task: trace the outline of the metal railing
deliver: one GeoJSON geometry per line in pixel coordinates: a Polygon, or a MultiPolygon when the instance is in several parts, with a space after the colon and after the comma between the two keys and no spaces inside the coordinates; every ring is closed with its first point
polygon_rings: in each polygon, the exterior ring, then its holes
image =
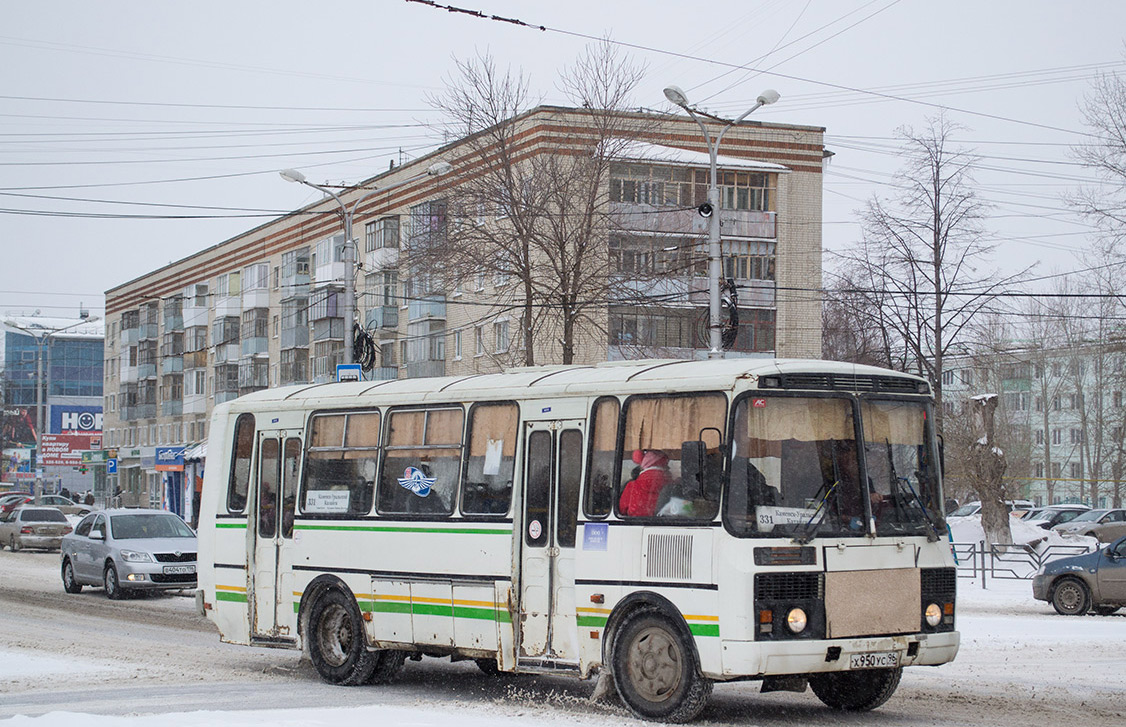
{"type": "Polygon", "coordinates": [[[1057,544],[1038,547],[1028,544],[987,544],[984,540],[976,543],[950,543],[957,563],[957,576],[963,578],[980,578],[982,587],[986,587],[987,579],[1031,580],[1044,564],[1054,559],[1087,553],[1095,549],[1085,545],[1065,545],[1057,544]]]}

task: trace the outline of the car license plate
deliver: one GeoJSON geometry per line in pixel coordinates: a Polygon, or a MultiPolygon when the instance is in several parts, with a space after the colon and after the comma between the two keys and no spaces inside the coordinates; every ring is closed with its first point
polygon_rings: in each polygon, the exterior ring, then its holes
{"type": "Polygon", "coordinates": [[[182,565],[178,566],[163,566],[163,573],[171,575],[180,574],[192,574],[196,572],[196,567],[193,565],[182,565]]]}
{"type": "Polygon", "coordinates": [[[871,653],[851,654],[849,661],[849,669],[864,669],[887,668],[894,668],[899,666],[898,657],[898,652],[877,652],[871,653]]]}

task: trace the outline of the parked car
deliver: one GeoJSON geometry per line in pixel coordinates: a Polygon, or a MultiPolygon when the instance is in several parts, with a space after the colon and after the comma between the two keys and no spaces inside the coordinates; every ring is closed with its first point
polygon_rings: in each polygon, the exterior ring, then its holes
{"type": "Polygon", "coordinates": [[[4,514],[32,500],[32,494],[24,492],[19,492],[15,493],[7,493],[0,497],[0,515],[4,514]]]}
{"type": "Polygon", "coordinates": [[[1126,534],[1126,509],[1120,508],[1113,509],[1098,509],[1090,510],[1079,515],[1068,522],[1051,528],[1062,535],[1080,535],[1094,537],[1103,542],[1110,542],[1126,534]]]}
{"type": "MultiPolygon", "coordinates": [[[[961,506],[952,512],[948,513],[947,517],[966,517],[979,514],[981,509],[981,502],[975,501],[961,506]]],[[[1025,500],[1009,500],[1005,502],[1008,512],[1013,513],[1014,511],[1022,513],[1031,509],[1035,506],[1031,501],[1025,500]]]]}
{"type": "Polygon", "coordinates": [[[1110,615],[1126,605],[1126,537],[1122,537],[1095,552],[1053,560],[1046,563],[1034,577],[1032,584],[1034,598],[1050,602],[1060,615],[1082,615],[1090,611],[1102,615],[1110,615]]]}
{"type": "Polygon", "coordinates": [[[1044,507],[1029,512],[1022,519],[1030,525],[1038,526],[1045,529],[1050,529],[1057,525],[1069,522],[1090,509],[1088,506],[1079,504],[1065,504],[1044,507]]]}
{"type": "Polygon", "coordinates": [[[7,545],[13,552],[26,548],[37,548],[49,550],[56,550],[60,548],[61,540],[72,528],[63,513],[56,508],[25,505],[0,515],[0,547],[7,545]]]}
{"type": "Polygon", "coordinates": [[[46,495],[41,496],[38,504],[47,506],[56,507],[66,515],[84,515],[88,514],[93,510],[92,506],[77,503],[70,499],[61,495],[46,495]]]}
{"type": "Polygon", "coordinates": [[[197,556],[196,535],[178,515],[162,510],[115,509],[94,512],[84,517],[72,534],[62,538],[61,573],[64,589],[69,593],[79,593],[85,585],[104,587],[107,597],[115,600],[126,597],[131,591],[161,589],[193,589],[197,586],[196,564],[197,556]]]}

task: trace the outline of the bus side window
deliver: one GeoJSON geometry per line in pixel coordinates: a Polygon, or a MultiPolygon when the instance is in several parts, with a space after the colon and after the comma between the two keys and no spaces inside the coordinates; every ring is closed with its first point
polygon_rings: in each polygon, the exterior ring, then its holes
{"type": "Polygon", "coordinates": [[[251,469],[251,459],[254,445],[255,421],[253,414],[243,413],[237,418],[235,426],[232,462],[228,485],[227,502],[227,510],[231,513],[241,513],[245,511],[249,486],[251,469]]]}
{"type": "Polygon", "coordinates": [[[461,510],[463,514],[486,515],[503,515],[508,513],[511,504],[515,462],[515,450],[518,427],[519,412],[516,403],[477,404],[470,411],[469,446],[464,466],[461,510]]]}
{"type": "Polygon", "coordinates": [[[461,470],[464,411],[460,408],[442,409],[392,411],[388,418],[389,430],[378,492],[377,510],[380,514],[424,515],[428,519],[444,519],[453,513],[461,470]]]}
{"type": "Polygon", "coordinates": [[[603,518],[609,515],[613,504],[615,468],[618,459],[617,444],[620,404],[615,397],[604,397],[595,402],[591,417],[592,421],[588,462],[589,474],[583,504],[584,515],[591,518],[603,518]]]}
{"type": "Polygon", "coordinates": [[[379,454],[380,412],[373,411],[342,414],[326,414],[313,416],[303,485],[300,499],[302,514],[309,516],[332,517],[363,516],[371,511],[376,467],[379,454]]]}

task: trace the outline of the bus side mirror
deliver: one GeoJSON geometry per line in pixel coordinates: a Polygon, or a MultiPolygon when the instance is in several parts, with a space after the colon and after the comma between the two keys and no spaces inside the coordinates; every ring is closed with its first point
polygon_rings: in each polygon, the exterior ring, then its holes
{"type": "Polygon", "coordinates": [[[704,478],[706,447],[703,441],[683,441],[681,451],[681,473],[683,485],[683,490],[686,494],[694,490],[700,497],[704,497],[704,478]]]}

